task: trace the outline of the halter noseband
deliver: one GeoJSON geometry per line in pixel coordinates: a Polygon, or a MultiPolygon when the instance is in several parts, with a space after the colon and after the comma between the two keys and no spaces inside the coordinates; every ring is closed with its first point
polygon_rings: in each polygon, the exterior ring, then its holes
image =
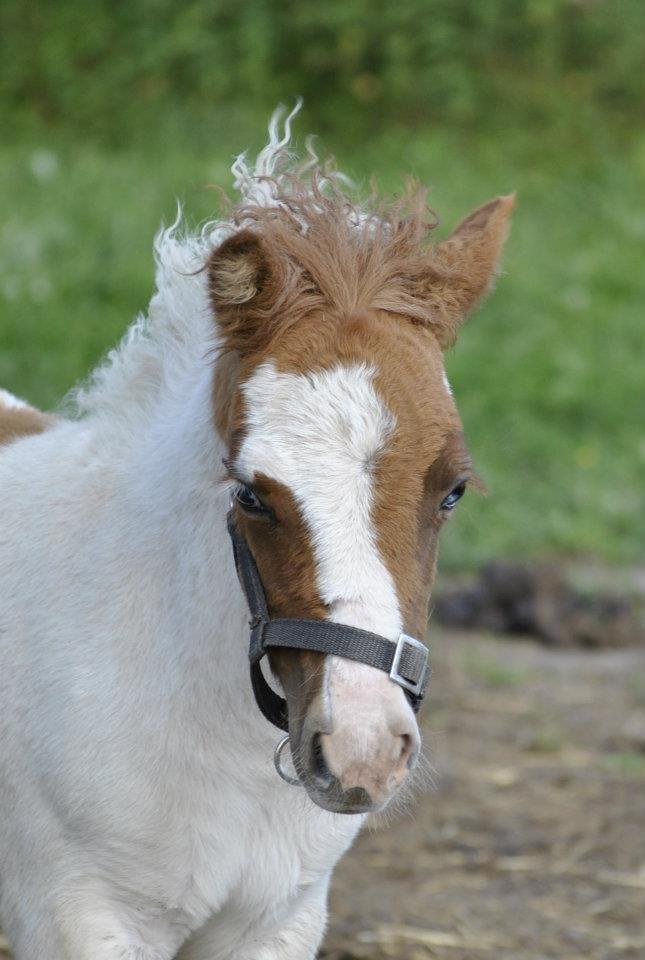
{"type": "Polygon", "coordinates": [[[265,679],[259,663],[270,648],[280,647],[313,651],[340,656],[363,663],[386,672],[392,681],[403,688],[416,713],[424,697],[429,677],[428,660],[428,648],[421,642],[402,633],[396,642],[368,631],[326,620],[275,618],[269,616],[263,584],[254,558],[246,540],[236,527],[232,509],[227,515],[227,524],[232,543],[237,574],[251,614],[249,650],[251,681],[256,701],[263,715],[281,730],[288,731],[288,711],[286,701],[271,688],[265,679]]]}

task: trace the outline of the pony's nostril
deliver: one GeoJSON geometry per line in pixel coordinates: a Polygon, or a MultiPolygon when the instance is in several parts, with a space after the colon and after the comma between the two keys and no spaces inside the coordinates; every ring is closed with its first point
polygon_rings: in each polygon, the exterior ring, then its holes
{"type": "Polygon", "coordinates": [[[311,772],[319,786],[326,788],[330,786],[334,779],[327,765],[324,755],[322,745],[321,734],[317,733],[312,737],[311,746],[311,772]]]}
{"type": "Polygon", "coordinates": [[[399,757],[399,767],[406,765],[409,769],[414,764],[416,757],[415,740],[410,734],[404,734],[400,736],[401,743],[399,757]]]}

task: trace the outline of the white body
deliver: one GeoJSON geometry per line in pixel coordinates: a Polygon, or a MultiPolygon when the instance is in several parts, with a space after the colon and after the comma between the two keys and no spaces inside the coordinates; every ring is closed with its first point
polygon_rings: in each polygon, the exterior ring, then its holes
{"type": "Polygon", "coordinates": [[[331,870],[362,824],[362,818],[327,813],[276,776],[271,759],[280,734],[265,721],[254,703],[248,678],[246,605],[236,579],[225,523],[228,489],[221,482],[223,449],[213,425],[211,396],[215,331],[206,296],[204,275],[192,272],[214,240],[178,242],[169,231],[158,242],[158,289],[147,321],[141,320],[78,402],[84,417],[59,423],[41,436],[24,438],[0,450],[0,919],[18,960],[300,960],[315,956],[326,918],[326,893],[331,870]]]}

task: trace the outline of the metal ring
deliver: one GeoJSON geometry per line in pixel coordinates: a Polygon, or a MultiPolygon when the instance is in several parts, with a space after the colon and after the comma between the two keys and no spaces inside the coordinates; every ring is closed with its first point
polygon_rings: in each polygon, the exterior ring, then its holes
{"type": "Polygon", "coordinates": [[[283,770],[281,766],[281,759],[283,751],[290,739],[287,734],[277,745],[274,754],[274,766],[279,776],[287,783],[291,785],[300,785],[300,780],[296,777],[292,777],[283,770]]]}

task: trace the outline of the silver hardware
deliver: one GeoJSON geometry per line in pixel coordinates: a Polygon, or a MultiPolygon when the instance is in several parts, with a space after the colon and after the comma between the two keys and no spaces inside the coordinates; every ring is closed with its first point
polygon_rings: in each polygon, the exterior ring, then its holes
{"type": "Polygon", "coordinates": [[[402,633],[398,639],[391,668],[389,674],[391,680],[416,695],[421,693],[427,669],[428,648],[422,643],[414,638],[402,633]],[[405,646],[410,646],[422,652],[425,656],[425,662],[418,681],[415,683],[407,679],[399,673],[399,667],[405,646]]]}
{"type": "Polygon", "coordinates": [[[282,779],[287,783],[291,785],[300,785],[300,780],[296,777],[291,776],[282,769],[281,762],[282,754],[290,739],[287,734],[277,745],[274,754],[274,765],[277,772],[282,779]]]}

